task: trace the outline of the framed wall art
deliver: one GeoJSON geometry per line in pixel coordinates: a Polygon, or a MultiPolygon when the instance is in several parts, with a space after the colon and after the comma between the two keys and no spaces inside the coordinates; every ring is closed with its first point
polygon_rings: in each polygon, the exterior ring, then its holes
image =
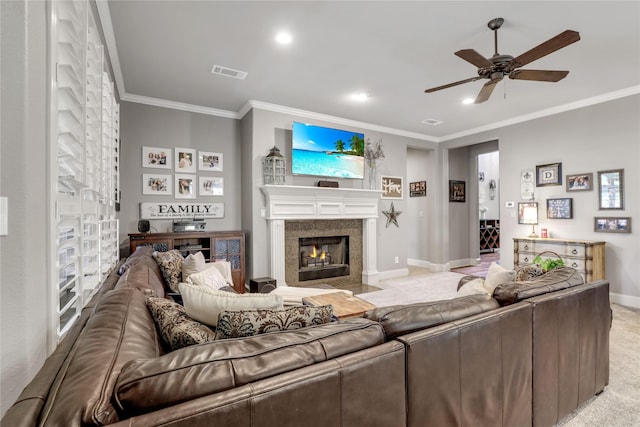
{"type": "Polygon", "coordinates": [[[156,168],[171,169],[171,149],[152,147],[142,147],[142,167],[147,168],[156,168]]]}
{"type": "Polygon", "coordinates": [[[175,174],[175,199],[192,199],[196,197],[195,193],[196,183],[196,175],[175,174]]]}
{"type": "Polygon", "coordinates": [[[420,181],[418,182],[411,182],[410,185],[410,197],[422,197],[426,196],[426,181],[420,181]]]}
{"type": "Polygon", "coordinates": [[[572,198],[555,198],[553,199],[547,199],[547,218],[552,219],[572,219],[573,215],[572,198]]]}
{"type": "Polygon", "coordinates": [[[402,177],[381,176],[382,199],[403,199],[402,182],[402,177]]]}
{"type": "Polygon", "coordinates": [[[223,189],[223,177],[204,177],[200,176],[199,179],[199,196],[221,196],[224,194],[223,189]]]}
{"type": "Polygon", "coordinates": [[[594,224],[594,231],[598,232],[619,233],[631,233],[631,217],[595,217],[594,224]]]}
{"type": "Polygon", "coordinates": [[[172,195],[172,190],[171,175],[153,174],[142,174],[142,195],[172,195]]]}
{"type": "Polygon", "coordinates": [[[567,175],[566,178],[566,192],[581,191],[589,191],[593,190],[593,173],[581,173],[583,174],[567,175]]]}
{"type": "Polygon", "coordinates": [[[449,202],[466,202],[466,185],[465,181],[449,180],[449,202]]]}
{"type": "Polygon", "coordinates": [[[543,186],[562,185],[562,163],[551,163],[553,164],[540,165],[536,166],[536,186],[539,187],[543,186]]]}
{"type": "Polygon", "coordinates": [[[598,171],[599,210],[624,210],[624,169],[615,169],[617,170],[598,171]]]}
{"type": "Polygon", "coordinates": [[[192,149],[184,148],[175,148],[175,171],[182,173],[196,173],[196,150],[192,149]]]}
{"type": "Polygon", "coordinates": [[[199,151],[198,158],[198,169],[205,171],[223,171],[223,154],[221,153],[207,152],[199,151]]]}

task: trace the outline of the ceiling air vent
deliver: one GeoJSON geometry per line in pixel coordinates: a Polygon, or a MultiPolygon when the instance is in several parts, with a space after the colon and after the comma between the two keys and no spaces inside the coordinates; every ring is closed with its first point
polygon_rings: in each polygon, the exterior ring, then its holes
{"type": "Polygon", "coordinates": [[[248,73],[246,72],[233,69],[217,65],[214,65],[211,73],[224,76],[233,78],[243,80],[247,77],[248,73]]]}
{"type": "Polygon", "coordinates": [[[424,119],[426,120],[422,120],[421,123],[433,126],[440,125],[438,124],[444,123],[440,120],[434,119],[424,119]]]}

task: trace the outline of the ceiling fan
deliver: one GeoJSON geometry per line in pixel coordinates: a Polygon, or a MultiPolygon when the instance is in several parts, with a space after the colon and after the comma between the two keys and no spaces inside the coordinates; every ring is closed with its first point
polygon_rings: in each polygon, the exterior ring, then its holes
{"type": "Polygon", "coordinates": [[[571,30],[567,30],[544,42],[515,58],[510,55],[502,55],[498,53],[498,30],[504,22],[504,18],[495,18],[486,25],[494,32],[494,39],[495,53],[491,58],[485,58],[473,49],[465,49],[457,51],[455,55],[478,67],[478,76],[436,87],[425,90],[425,93],[430,93],[462,84],[483,79],[490,79],[484,85],[474,102],[481,103],[488,100],[497,83],[507,76],[511,79],[550,82],[556,82],[567,76],[570,71],[534,70],[522,70],[518,68],[580,40],[580,36],[578,32],[571,30]]]}

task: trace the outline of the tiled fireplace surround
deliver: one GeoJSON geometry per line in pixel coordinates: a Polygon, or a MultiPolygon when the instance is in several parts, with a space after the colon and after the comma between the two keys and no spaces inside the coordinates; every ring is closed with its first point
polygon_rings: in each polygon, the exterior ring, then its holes
{"type": "Polygon", "coordinates": [[[370,190],[278,185],[266,185],[261,188],[266,200],[265,216],[267,221],[268,242],[270,257],[270,276],[276,279],[278,286],[297,285],[312,286],[317,283],[339,284],[344,283],[360,283],[374,285],[378,283],[376,234],[380,191],[370,190]],[[297,281],[298,263],[298,238],[303,237],[334,236],[348,234],[350,242],[350,254],[351,274],[340,278],[322,279],[301,282],[297,281]]]}

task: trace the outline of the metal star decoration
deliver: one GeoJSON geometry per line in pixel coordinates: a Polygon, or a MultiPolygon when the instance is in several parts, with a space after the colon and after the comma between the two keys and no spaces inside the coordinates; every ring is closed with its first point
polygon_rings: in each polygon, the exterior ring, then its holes
{"type": "Polygon", "coordinates": [[[391,202],[391,206],[389,210],[387,211],[382,211],[382,213],[387,217],[387,221],[386,226],[387,228],[391,222],[392,223],[396,225],[396,227],[400,227],[397,221],[397,217],[403,212],[399,211],[395,211],[394,207],[393,202],[391,202]]]}

